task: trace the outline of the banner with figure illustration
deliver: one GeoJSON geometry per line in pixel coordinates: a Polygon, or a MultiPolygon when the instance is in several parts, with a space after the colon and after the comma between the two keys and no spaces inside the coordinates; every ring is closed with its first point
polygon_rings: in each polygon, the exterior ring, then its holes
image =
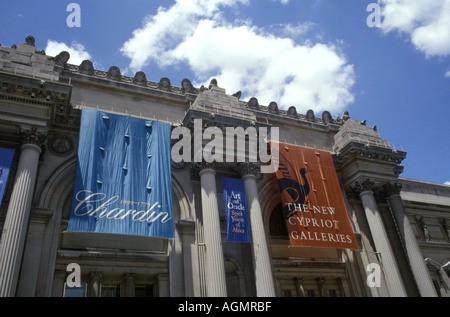
{"type": "Polygon", "coordinates": [[[88,109],[83,109],[82,114],[75,185],[71,213],[68,226],[68,231],[95,232],[149,236],[167,238],[174,238],[172,206],[170,140],[171,126],[167,123],[114,114],[88,109]]]}
{"type": "Polygon", "coordinates": [[[345,205],[332,158],[329,152],[279,143],[279,152],[274,155],[279,161],[279,166],[276,174],[281,194],[282,208],[292,246],[304,246],[338,248],[358,249],[351,223],[345,205]]]}
{"type": "Polygon", "coordinates": [[[251,242],[249,226],[244,181],[240,179],[224,178],[222,179],[225,207],[225,213],[227,225],[227,241],[240,242],[251,242]]]}

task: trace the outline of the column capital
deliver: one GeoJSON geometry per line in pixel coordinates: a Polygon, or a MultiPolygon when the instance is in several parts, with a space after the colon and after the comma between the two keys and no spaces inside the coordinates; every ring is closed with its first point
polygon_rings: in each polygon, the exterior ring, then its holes
{"type": "Polygon", "coordinates": [[[239,173],[241,177],[247,176],[249,175],[256,176],[259,174],[260,170],[260,164],[255,162],[239,162],[241,163],[237,163],[236,169],[238,173],[239,173]]]}
{"type": "Polygon", "coordinates": [[[373,191],[375,183],[374,181],[369,178],[364,177],[364,178],[359,179],[357,184],[358,188],[359,186],[360,194],[366,191],[373,191]]]}
{"type": "Polygon", "coordinates": [[[349,200],[359,200],[360,196],[360,191],[359,187],[354,184],[352,185],[350,185],[346,186],[344,190],[345,190],[346,198],[349,200]]]}
{"type": "Polygon", "coordinates": [[[36,127],[22,126],[20,128],[20,136],[22,140],[22,148],[30,147],[36,150],[41,153],[44,152],[44,148],[47,143],[47,131],[43,129],[37,129],[36,127]]]}
{"type": "Polygon", "coordinates": [[[402,186],[403,185],[398,182],[390,182],[383,185],[382,190],[383,190],[386,197],[389,197],[395,195],[399,195],[401,192],[402,186]]]}
{"type": "Polygon", "coordinates": [[[201,172],[205,170],[211,170],[215,172],[216,167],[214,162],[210,163],[205,161],[201,162],[193,162],[190,164],[190,168],[191,180],[195,181],[199,181],[200,179],[199,177],[201,172]]]}
{"type": "Polygon", "coordinates": [[[88,276],[90,280],[93,279],[100,279],[102,276],[103,275],[102,272],[98,272],[95,271],[91,272],[90,272],[88,276]]]}
{"type": "Polygon", "coordinates": [[[365,177],[361,177],[353,183],[347,186],[346,186],[345,190],[346,194],[349,199],[358,199],[362,193],[369,191],[373,192],[375,182],[369,178],[365,177]]]}

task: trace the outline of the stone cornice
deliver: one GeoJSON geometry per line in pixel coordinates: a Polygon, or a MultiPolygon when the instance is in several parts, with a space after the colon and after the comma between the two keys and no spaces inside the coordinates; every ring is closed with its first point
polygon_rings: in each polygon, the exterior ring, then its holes
{"type": "Polygon", "coordinates": [[[360,159],[386,163],[393,164],[393,165],[400,164],[406,157],[406,152],[388,148],[374,146],[356,142],[349,142],[346,146],[337,153],[334,154],[334,162],[338,168],[344,165],[349,161],[355,158],[360,159]]]}
{"type": "Polygon", "coordinates": [[[0,72],[0,100],[4,100],[5,103],[9,104],[13,103],[18,105],[17,107],[3,109],[2,112],[12,121],[14,117],[23,118],[32,118],[47,123],[49,127],[67,130],[77,130],[80,118],[73,111],[70,103],[72,88],[71,86],[58,82],[47,81],[40,79],[0,72]],[[25,111],[19,107],[30,107],[31,111],[25,111]]]}
{"type": "Polygon", "coordinates": [[[70,68],[65,68],[61,70],[60,79],[61,81],[74,86],[93,88],[110,93],[117,93],[150,100],[155,101],[164,100],[168,100],[172,103],[179,104],[184,106],[194,101],[198,93],[198,89],[194,88],[188,79],[184,79],[181,84],[190,88],[178,87],[170,85],[170,80],[166,78],[161,78],[160,82],[146,81],[141,83],[137,82],[135,78],[121,75],[114,78],[108,77],[104,71],[94,70],[94,73],[90,74],[73,70],[74,64],[70,68]]]}

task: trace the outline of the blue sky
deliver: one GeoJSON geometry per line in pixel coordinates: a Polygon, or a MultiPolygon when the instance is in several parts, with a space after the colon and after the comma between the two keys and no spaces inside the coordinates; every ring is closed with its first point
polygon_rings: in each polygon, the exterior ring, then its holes
{"type": "Polygon", "coordinates": [[[69,63],[78,64],[84,59],[91,59],[97,69],[107,70],[111,66],[118,66],[123,74],[133,76],[136,71],[144,70],[149,80],[158,81],[162,77],[168,77],[174,85],[180,86],[182,79],[188,78],[197,86],[208,83],[213,76],[230,95],[241,89],[244,101],[254,96],[264,105],[275,100],[281,108],[295,106],[301,114],[312,108],[319,117],[324,109],[339,117],[347,109],[352,117],[359,120],[366,119],[369,126],[377,125],[382,138],[389,140],[395,148],[408,151],[403,177],[441,183],[450,182],[450,0],[177,0],[155,1],[142,0],[122,1],[101,0],[57,1],[51,0],[31,1],[17,0],[4,3],[0,15],[0,44],[9,46],[23,42],[26,36],[34,35],[38,49],[45,49],[48,55],[55,55],[64,50],[71,52],[69,63]],[[370,3],[379,4],[382,14],[381,27],[370,28],[366,21],[371,12],[366,11],[370,3]],[[70,13],[66,9],[71,1],[80,5],[81,27],[68,27],[66,20],[70,13]]]}

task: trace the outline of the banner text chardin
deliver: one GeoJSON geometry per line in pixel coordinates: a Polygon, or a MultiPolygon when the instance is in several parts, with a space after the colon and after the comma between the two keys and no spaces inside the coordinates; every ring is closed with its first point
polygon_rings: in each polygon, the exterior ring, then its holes
{"type": "Polygon", "coordinates": [[[118,220],[123,220],[129,216],[133,221],[146,222],[154,222],[160,218],[160,223],[165,223],[170,220],[169,213],[162,211],[157,212],[153,209],[157,208],[161,208],[159,202],[156,202],[151,205],[149,209],[143,210],[116,208],[108,209],[108,207],[118,201],[119,199],[118,195],[108,198],[107,198],[105,193],[95,193],[86,190],[77,192],[75,199],[79,202],[74,209],[74,215],[79,216],[96,216],[100,218],[104,218],[118,220]],[[83,198],[79,198],[83,193],[87,195],[83,198]],[[96,206],[98,202],[100,205],[96,206]]]}

